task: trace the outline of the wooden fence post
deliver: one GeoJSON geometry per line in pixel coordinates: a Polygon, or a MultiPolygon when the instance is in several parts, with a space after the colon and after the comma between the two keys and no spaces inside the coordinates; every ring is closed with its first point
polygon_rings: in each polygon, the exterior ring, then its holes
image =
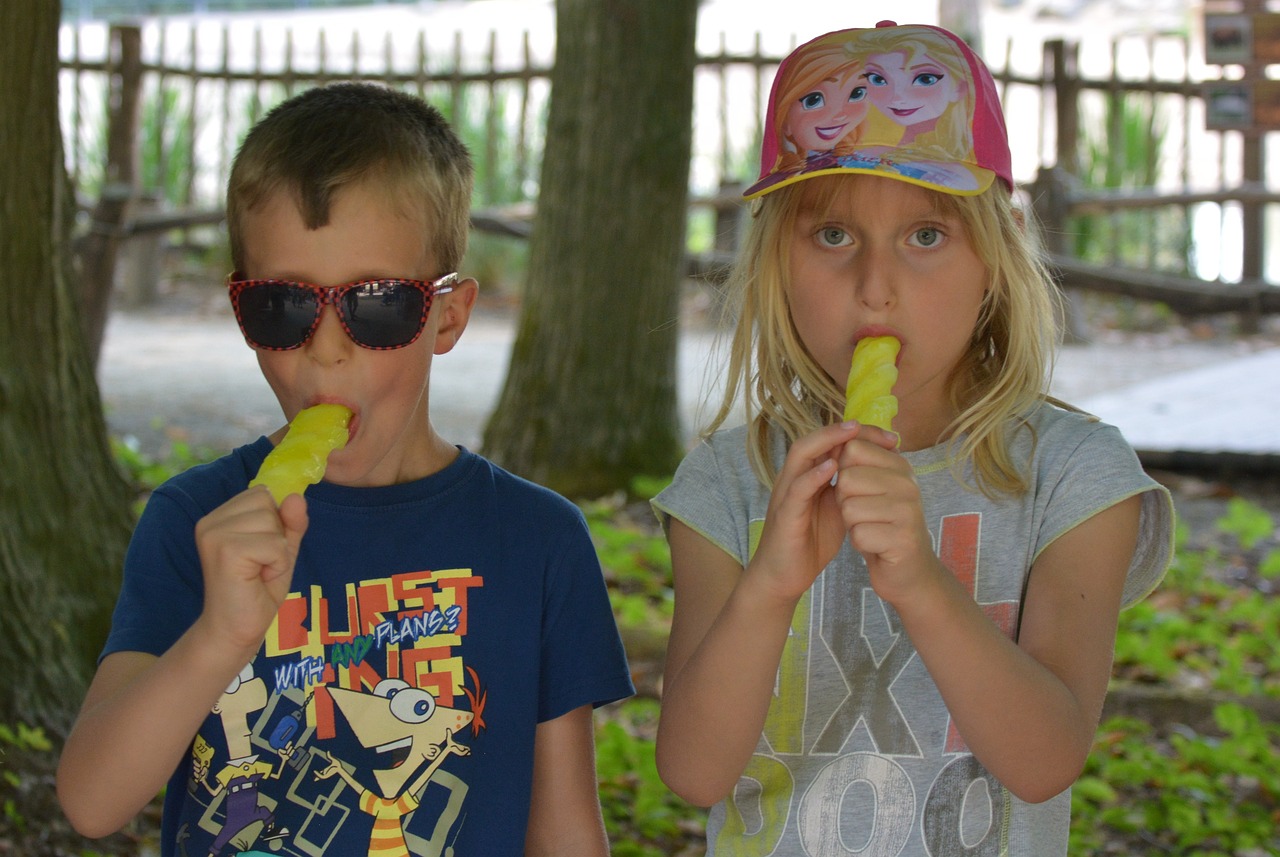
{"type": "MultiPolygon", "coordinates": [[[[1054,93],[1056,165],[1049,170],[1041,169],[1035,183],[1035,208],[1044,230],[1044,239],[1051,253],[1070,256],[1070,248],[1066,247],[1067,199],[1069,188],[1079,177],[1079,96],[1081,90],[1078,69],[1078,45],[1057,38],[1044,44],[1044,71],[1051,79],[1054,93]]],[[[1088,329],[1079,305],[1079,294],[1074,290],[1062,288],[1064,317],[1062,321],[1066,342],[1088,342],[1088,329]]]]}
{"type": "Polygon", "coordinates": [[[90,228],[78,250],[81,273],[86,344],[95,366],[100,352],[114,280],[120,241],[136,195],[139,107],[142,78],[141,28],[135,25],[117,26],[110,29],[110,54],[108,59],[109,99],[107,162],[101,194],[93,210],[90,228]]]}
{"type": "Polygon", "coordinates": [[[1080,86],[1078,67],[1078,45],[1057,39],[1045,42],[1045,73],[1050,76],[1054,91],[1054,100],[1057,166],[1073,178],[1079,175],[1079,100],[1080,86]]]}
{"type": "MultiPolygon", "coordinates": [[[[1241,283],[1253,283],[1262,280],[1264,273],[1265,243],[1266,230],[1264,205],[1255,201],[1242,201],[1242,260],[1241,283]]],[[[1247,187],[1265,188],[1265,131],[1251,123],[1243,132],[1242,165],[1242,180],[1247,187]]],[[[1252,58],[1244,66],[1244,79],[1255,85],[1267,78],[1267,63],[1252,58]]],[[[1259,333],[1261,321],[1259,311],[1246,311],[1239,316],[1241,332],[1248,334],[1259,333]]],[[[1266,11],[1264,0],[1246,0],[1243,7],[1245,13],[1258,14],[1266,11]]]]}

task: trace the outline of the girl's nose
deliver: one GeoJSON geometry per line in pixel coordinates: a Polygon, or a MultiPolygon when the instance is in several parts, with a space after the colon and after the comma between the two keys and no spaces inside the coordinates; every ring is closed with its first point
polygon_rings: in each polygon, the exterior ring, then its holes
{"type": "Polygon", "coordinates": [[[876,310],[885,309],[893,304],[896,293],[896,287],[890,262],[885,253],[868,248],[863,254],[856,276],[856,292],[859,303],[869,309],[876,310]]]}

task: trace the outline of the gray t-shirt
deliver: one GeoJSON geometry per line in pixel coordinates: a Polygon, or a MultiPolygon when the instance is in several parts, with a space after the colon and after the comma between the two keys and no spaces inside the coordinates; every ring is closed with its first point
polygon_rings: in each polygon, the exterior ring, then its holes
{"type": "MultiPolygon", "coordinates": [[[[1071,790],[1041,804],[1028,804],[1011,795],[976,760],[953,725],[941,697],[892,608],[873,592],[864,562],[847,541],[797,606],[780,666],[776,692],[757,749],[730,798],[712,808],[708,826],[708,855],[882,855],[886,857],[972,855],[1066,855],[1071,790]]],[[[1130,606],[1156,587],[1172,556],[1174,516],[1170,493],[1147,476],[1118,430],[1091,417],[1044,404],[1029,421],[1035,431],[1017,430],[1010,444],[1015,461],[1031,461],[1029,490],[1017,499],[991,499],[956,482],[945,445],[907,454],[921,491],[926,522],[941,560],[968,586],[993,622],[1015,639],[1029,568],[1041,551],[1063,533],[1125,498],[1143,495],[1139,538],[1124,588],[1123,605],[1130,606]]],[[[719,432],[690,452],[670,485],[652,503],[662,521],[675,517],[745,564],[757,543],[770,496],[750,467],[743,426],[719,432]]],[[[773,452],[779,468],[785,451],[779,440],[773,452]]]]}

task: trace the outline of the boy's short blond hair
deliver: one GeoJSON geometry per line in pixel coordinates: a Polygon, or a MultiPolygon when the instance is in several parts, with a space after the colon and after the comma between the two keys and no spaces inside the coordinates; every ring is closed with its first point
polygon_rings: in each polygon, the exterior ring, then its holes
{"type": "Polygon", "coordinates": [[[334,193],[355,183],[373,183],[402,214],[423,224],[423,236],[442,271],[456,271],[465,251],[469,232],[473,171],[470,154],[440,111],[414,96],[377,84],[346,82],[310,89],[279,104],[249,131],[236,156],[227,187],[226,208],[232,264],[242,271],[245,257],[244,217],[268,197],[283,190],[293,196],[307,228],[316,229],[328,224],[334,193]]]}

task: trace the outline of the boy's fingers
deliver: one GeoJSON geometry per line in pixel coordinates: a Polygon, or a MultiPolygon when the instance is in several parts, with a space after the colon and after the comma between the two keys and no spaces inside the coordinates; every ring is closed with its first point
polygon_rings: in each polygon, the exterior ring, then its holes
{"type": "Polygon", "coordinates": [[[295,551],[309,525],[309,520],[306,501],[301,495],[294,494],[286,497],[279,507],[280,520],[283,526],[286,540],[295,551]]]}

